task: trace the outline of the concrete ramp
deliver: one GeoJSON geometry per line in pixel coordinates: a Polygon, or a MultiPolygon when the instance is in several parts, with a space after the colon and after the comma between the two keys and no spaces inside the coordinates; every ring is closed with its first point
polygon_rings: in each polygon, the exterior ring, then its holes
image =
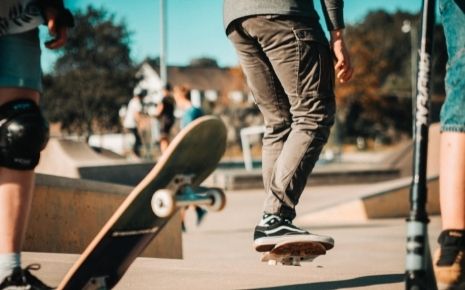
{"type": "MultiPolygon", "coordinates": [[[[24,251],[67,253],[81,253],[87,246],[131,191],[132,187],[79,179],[75,179],[39,174],[36,179],[36,185],[24,247],[24,251]]],[[[182,258],[181,221],[179,212],[170,220],[157,237],[149,246],[142,255],[147,257],[182,258]]]]}
{"type": "MultiPolygon", "coordinates": [[[[400,147],[392,153],[383,158],[383,163],[390,167],[399,169],[404,177],[383,182],[378,182],[371,192],[366,193],[349,200],[325,207],[300,216],[297,220],[300,222],[320,223],[321,222],[356,222],[365,221],[370,219],[391,218],[407,217],[409,213],[410,201],[410,188],[412,180],[413,156],[413,142],[408,142],[400,147]]],[[[428,166],[427,170],[428,180],[428,198],[427,209],[429,214],[440,214],[439,197],[439,160],[440,138],[440,128],[439,124],[431,124],[429,131],[428,156],[428,166]]]]}
{"type": "MultiPolygon", "coordinates": [[[[412,172],[413,162],[412,164],[413,154],[413,141],[409,141],[402,145],[396,152],[389,156],[385,159],[388,164],[394,168],[398,169],[400,173],[400,176],[411,176],[412,172]]],[[[435,176],[439,175],[439,159],[440,137],[440,123],[430,124],[429,132],[428,145],[428,157],[427,176],[435,176]]]]}
{"type": "MultiPolygon", "coordinates": [[[[335,204],[307,213],[302,214],[296,219],[298,223],[344,223],[363,222],[371,219],[392,218],[404,218],[408,216],[410,203],[410,187],[412,179],[408,177],[396,180],[379,183],[373,189],[373,191],[353,199],[335,204]]],[[[428,178],[428,197],[427,210],[429,214],[440,214],[439,199],[439,180],[438,176],[428,178]]]]}
{"type": "Polygon", "coordinates": [[[98,153],[83,141],[78,141],[56,138],[52,138],[42,152],[40,162],[35,171],[38,173],[73,178],[79,178],[133,186],[137,184],[150,170],[154,166],[153,162],[129,161],[122,157],[104,150],[98,153]]]}
{"type": "Polygon", "coordinates": [[[68,139],[51,138],[46,147],[41,153],[41,159],[36,169],[37,173],[56,175],[73,178],[80,178],[79,168],[84,167],[91,166],[110,165],[128,163],[124,158],[108,157],[108,154],[105,155],[96,153],[88,144],[82,141],[66,140],[68,139]]]}

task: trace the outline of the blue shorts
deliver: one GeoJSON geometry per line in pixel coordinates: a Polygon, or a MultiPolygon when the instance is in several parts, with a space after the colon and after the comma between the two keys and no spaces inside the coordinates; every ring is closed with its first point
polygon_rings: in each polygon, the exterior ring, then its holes
{"type": "Polygon", "coordinates": [[[462,1],[452,0],[441,0],[439,5],[443,23],[447,46],[448,56],[447,70],[445,82],[446,90],[446,99],[441,111],[441,131],[465,132],[465,41],[465,6],[462,1]]]}
{"type": "Polygon", "coordinates": [[[34,29],[23,33],[0,36],[0,87],[5,87],[26,88],[41,92],[42,90],[42,74],[40,60],[41,52],[38,31],[38,29],[34,29]]]}

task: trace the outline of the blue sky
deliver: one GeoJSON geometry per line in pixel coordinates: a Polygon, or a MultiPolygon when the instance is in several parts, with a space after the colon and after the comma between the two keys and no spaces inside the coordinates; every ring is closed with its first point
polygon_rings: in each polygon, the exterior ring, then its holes
{"type": "MultiPolygon", "coordinates": [[[[228,41],[224,33],[222,21],[222,0],[164,0],[167,6],[168,36],[168,65],[187,65],[191,59],[201,57],[210,57],[216,59],[220,66],[228,66],[237,65],[237,58],[231,45],[228,41]]],[[[138,62],[149,56],[157,57],[160,53],[160,0],[65,0],[66,5],[73,10],[82,9],[91,4],[97,7],[103,7],[115,15],[117,20],[124,20],[132,34],[131,48],[133,59],[138,62]]],[[[411,12],[418,12],[421,7],[421,0],[345,0],[345,20],[349,23],[359,22],[371,10],[382,9],[392,12],[399,10],[411,12]]],[[[43,56],[44,69],[49,70],[55,54],[49,52],[44,49],[43,56]]],[[[318,11],[320,1],[314,0],[318,11]]]]}

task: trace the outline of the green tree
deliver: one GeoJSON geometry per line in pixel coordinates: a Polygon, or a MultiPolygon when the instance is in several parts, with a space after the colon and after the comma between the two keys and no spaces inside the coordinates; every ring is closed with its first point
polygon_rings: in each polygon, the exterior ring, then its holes
{"type": "Polygon", "coordinates": [[[44,77],[44,93],[43,104],[46,115],[52,122],[60,122],[63,130],[87,136],[96,131],[110,131],[118,130],[120,126],[118,113],[120,106],[128,100],[132,93],[135,70],[130,55],[130,35],[124,22],[116,23],[114,16],[102,8],[97,9],[90,6],[84,11],[78,11],[75,15],[76,26],[69,32],[68,40],[55,64],[54,72],[44,77]]]}
{"type": "MultiPolygon", "coordinates": [[[[409,21],[420,31],[420,16],[402,12],[391,14],[384,11],[374,11],[367,14],[362,22],[347,26],[346,32],[347,43],[355,70],[353,78],[348,84],[338,85],[336,90],[337,100],[340,107],[338,118],[345,127],[346,138],[359,136],[374,137],[381,135],[389,129],[410,133],[412,119],[411,108],[411,47],[410,34],[403,33],[401,28],[405,20],[409,21]]],[[[438,26],[435,30],[433,63],[434,77],[433,81],[434,93],[438,96],[444,96],[443,82],[445,71],[445,64],[447,59],[442,28],[438,26]]]]}

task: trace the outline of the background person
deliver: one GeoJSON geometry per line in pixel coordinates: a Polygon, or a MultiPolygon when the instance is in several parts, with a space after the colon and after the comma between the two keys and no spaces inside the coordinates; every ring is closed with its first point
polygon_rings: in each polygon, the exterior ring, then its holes
{"type": "Polygon", "coordinates": [[[170,138],[171,130],[175,122],[174,109],[175,111],[175,102],[171,94],[171,89],[172,89],[170,84],[166,84],[162,91],[162,97],[161,102],[157,105],[155,113],[155,117],[159,118],[160,126],[160,149],[162,153],[165,151],[169,144],[170,138]]]}
{"type": "Polygon", "coordinates": [[[141,153],[140,151],[142,144],[141,138],[139,132],[140,123],[142,118],[143,104],[143,99],[147,94],[147,90],[141,90],[136,92],[129,102],[127,107],[126,112],[123,122],[124,128],[128,130],[134,137],[135,141],[132,149],[134,154],[138,157],[141,157],[141,153]]]}
{"type": "MultiPolygon", "coordinates": [[[[175,86],[173,91],[174,93],[174,98],[176,102],[176,106],[183,111],[180,124],[181,129],[185,127],[190,123],[196,119],[204,115],[204,112],[199,108],[192,105],[191,98],[190,90],[188,86],[183,85],[179,86],[175,86]]],[[[200,225],[207,212],[206,210],[199,206],[194,206],[196,214],[197,220],[197,225],[200,225]]],[[[183,210],[181,214],[182,216],[182,228],[184,232],[186,230],[184,221],[185,215],[185,210],[183,210]]]]}

